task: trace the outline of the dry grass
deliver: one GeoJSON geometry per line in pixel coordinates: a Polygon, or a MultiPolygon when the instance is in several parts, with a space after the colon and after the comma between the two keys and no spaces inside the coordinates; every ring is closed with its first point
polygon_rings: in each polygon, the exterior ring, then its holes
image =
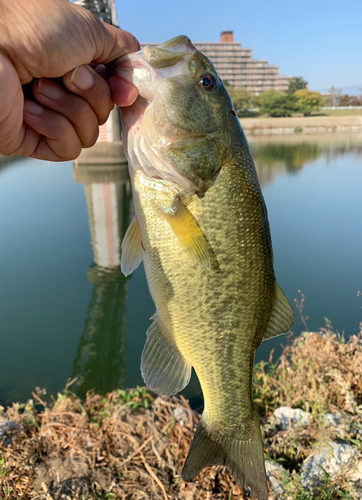
{"type": "Polygon", "coordinates": [[[198,418],[183,398],[156,398],[149,409],[144,407],[144,401],[152,398],[145,393],[130,400],[131,405],[127,404],[118,391],[114,391],[105,398],[89,393],[84,403],[70,394],[61,397],[50,407],[34,395],[43,409],[39,412],[35,410],[34,401],[30,401],[24,408],[15,405],[7,410],[6,416],[18,425],[12,433],[12,445],[1,448],[0,455],[3,460],[3,466],[0,470],[0,498],[9,499],[93,499],[179,499],[192,500],[197,490],[197,499],[229,498],[230,487],[240,499],[241,492],[227,472],[215,467],[202,473],[196,483],[185,483],[181,478],[180,473],[192,439],[198,418]],[[174,418],[175,408],[182,408],[182,414],[185,421],[181,423],[174,418]]]}
{"type": "MultiPolygon", "coordinates": [[[[12,444],[7,447],[5,440],[0,447],[0,499],[14,499],[40,500],[53,499],[112,499],[137,500],[145,498],[153,500],[231,499],[244,498],[243,493],[223,467],[206,468],[194,482],[185,483],[180,475],[199,417],[182,397],[153,399],[143,388],[136,391],[115,391],[104,397],[89,393],[83,402],[67,391],[51,404],[44,403],[38,394],[25,405],[14,404],[6,410],[6,417],[16,423],[16,428],[11,432],[12,444]],[[174,412],[176,408],[182,418],[176,420],[174,412]]],[[[350,442],[362,449],[361,433],[355,429],[362,428],[362,382],[362,330],[347,342],[335,334],[328,325],[319,333],[306,333],[290,342],[278,363],[261,363],[256,367],[254,394],[264,428],[266,457],[278,460],[294,475],[289,488],[291,500],[304,500],[298,485],[298,471],[303,460],[312,453],[318,443],[328,440],[350,442]],[[276,428],[272,413],[275,408],[284,405],[302,408],[310,413],[312,424],[304,429],[281,431],[276,428]],[[343,424],[337,428],[324,425],[323,414],[338,411],[343,413],[343,424]]],[[[331,495],[316,497],[322,499],[354,498],[339,495],[341,480],[330,486],[331,495]]]]}
{"type": "Polygon", "coordinates": [[[268,370],[268,363],[261,362],[256,373],[258,390],[257,399],[262,412],[267,415],[278,406],[290,406],[294,408],[301,408],[311,413],[315,419],[328,412],[334,413],[342,409],[345,412],[353,414],[359,411],[358,406],[362,404],[362,355],[361,342],[362,330],[347,342],[331,331],[326,328],[317,333],[304,333],[285,348],[280,360],[268,370]]]}

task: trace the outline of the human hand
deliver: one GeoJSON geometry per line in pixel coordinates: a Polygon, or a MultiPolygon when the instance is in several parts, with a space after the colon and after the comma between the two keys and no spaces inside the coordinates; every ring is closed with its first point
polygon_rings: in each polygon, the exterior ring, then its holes
{"type": "Polygon", "coordinates": [[[140,49],[137,40],[129,33],[101,22],[86,10],[65,0],[18,0],[14,2],[0,0],[0,154],[29,156],[45,160],[62,161],[76,158],[83,147],[90,147],[97,139],[99,125],[105,122],[115,103],[121,106],[131,105],[139,92],[134,86],[115,76],[105,77],[104,65],[125,54],[140,49]],[[23,85],[32,82],[33,99],[24,99],[23,85]]]}

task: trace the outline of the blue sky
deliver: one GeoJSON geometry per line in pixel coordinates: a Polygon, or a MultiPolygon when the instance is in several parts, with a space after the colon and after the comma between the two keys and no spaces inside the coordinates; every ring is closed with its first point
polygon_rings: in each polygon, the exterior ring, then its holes
{"type": "Polygon", "coordinates": [[[362,0],[305,0],[301,1],[289,0],[195,0],[169,1],[161,0],[129,2],[116,0],[119,21],[122,28],[131,32],[142,42],[161,42],[180,34],[186,34],[194,41],[218,41],[220,33],[223,29],[234,30],[235,41],[241,42],[244,47],[253,48],[253,58],[266,60],[279,66],[281,75],[292,76],[303,76],[309,83],[309,89],[328,88],[332,85],[339,87],[362,85],[362,0]]]}

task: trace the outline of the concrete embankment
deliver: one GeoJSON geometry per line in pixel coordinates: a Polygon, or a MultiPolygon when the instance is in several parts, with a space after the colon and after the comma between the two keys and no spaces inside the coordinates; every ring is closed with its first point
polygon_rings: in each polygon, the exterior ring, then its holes
{"type": "Polygon", "coordinates": [[[282,134],[252,134],[250,130],[245,130],[246,136],[250,145],[252,145],[254,148],[270,144],[271,145],[285,144],[289,146],[308,145],[318,144],[320,148],[326,150],[331,147],[332,143],[334,149],[340,147],[357,148],[362,149],[362,129],[358,132],[345,132],[342,134],[338,134],[331,132],[327,132],[323,133],[319,132],[313,133],[295,133],[286,135],[282,134]]]}
{"type": "Polygon", "coordinates": [[[291,134],[299,132],[306,133],[341,132],[349,132],[362,131],[362,113],[361,116],[322,116],[300,117],[270,118],[241,118],[240,122],[246,134],[264,135],[265,134],[291,134]]]}

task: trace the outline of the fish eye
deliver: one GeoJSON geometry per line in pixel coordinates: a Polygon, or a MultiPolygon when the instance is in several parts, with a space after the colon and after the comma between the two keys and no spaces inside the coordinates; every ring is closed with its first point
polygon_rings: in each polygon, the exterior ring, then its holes
{"type": "Polygon", "coordinates": [[[204,89],[210,91],[210,90],[214,90],[217,84],[216,81],[215,77],[210,73],[202,73],[199,77],[198,82],[204,89]]]}

